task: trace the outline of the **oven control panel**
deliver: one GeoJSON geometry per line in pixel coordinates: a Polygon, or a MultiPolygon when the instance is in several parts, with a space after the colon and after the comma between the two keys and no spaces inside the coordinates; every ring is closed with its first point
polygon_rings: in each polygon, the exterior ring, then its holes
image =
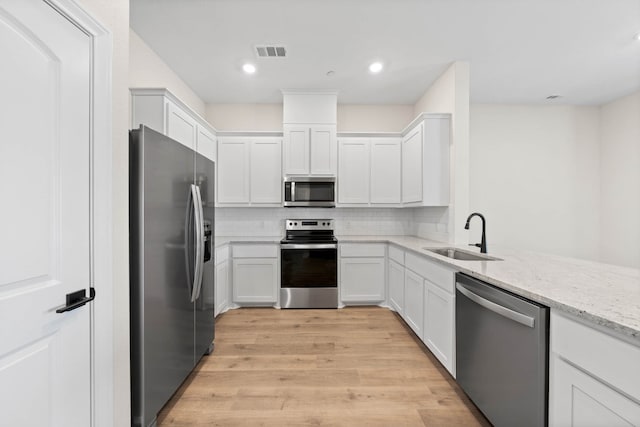
{"type": "Polygon", "coordinates": [[[334,230],[334,221],[331,219],[285,219],[285,230],[334,230]]]}

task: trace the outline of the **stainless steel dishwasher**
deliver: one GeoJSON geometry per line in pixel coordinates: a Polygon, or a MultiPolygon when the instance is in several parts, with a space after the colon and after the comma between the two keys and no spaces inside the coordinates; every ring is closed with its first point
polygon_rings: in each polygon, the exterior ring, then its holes
{"type": "Polygon", "coordinates": [[[456,277],[456,380],[469,397],[494,426],[546,426],[548,415],[548,354],[549,308],[510,293],[459,272],[456,277]]]}

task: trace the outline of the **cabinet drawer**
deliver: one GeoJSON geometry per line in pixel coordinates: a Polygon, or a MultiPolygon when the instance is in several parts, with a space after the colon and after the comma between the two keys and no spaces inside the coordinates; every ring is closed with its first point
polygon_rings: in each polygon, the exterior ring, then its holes
{"type": "Polygon", "coordinates": [[[228,260],[229,256],[229,246],[225,244],[224,246],[215,249],[215,260],[216,264],[218,264],[228,260]]]}
{"type": "Polygon", "coordinates": [[[401,265],[405,265],[405,255],[404,251],[400,249],[390,245],[388,249],[388,255],[390,259],[396,262],[401,265]]]}
{"type": "Polygon", "coordinates": [[[417,256],[411,253],[406,253],[405,258],[405,266],[416,273],[450,293],[454,294],[455,284],[455,276],[453,271],[428,260],[424,257],[417,256]]]}
{"type": "Polygon", "coordinates": [[[233,258],[278,258],[279,247],[278,245],[268,244],[244,244],[240,245],[233,245],[233,258]]]}
{"type": "Polygon", "coordinates": [[[340,244],[340,255],[343,257],[385,257],[385,244],[340,244]]]}

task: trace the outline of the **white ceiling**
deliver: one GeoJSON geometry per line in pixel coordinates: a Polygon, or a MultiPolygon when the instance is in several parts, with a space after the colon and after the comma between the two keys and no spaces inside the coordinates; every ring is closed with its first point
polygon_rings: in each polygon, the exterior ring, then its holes
{"type": "Polygon", "coordinates": [[[281,103],[281,89],[335,89],[339,91],[339,102],[350,104],[413,104],[453,60],[469,61],[471,69],[471,101],[475,103],[552,103],[598,105],[640,89],[640,42],[634,38],[640,31],[640,0],[131,0],[131,26],[206,103],[281,103]],[[284,44],[289,51],[286,59],[257,59],[252,47],[264,44],[284,44]],[[368,74],[367,65],[376,58],[385,62],[385,70],[379,75],[368,74]],[[259,70],[252,77],[242,73],[241,66],[246,61],[254,62],[259,70]],[[552,102],[544,98],[551,94],[563,96],[552,102]],[[330,69],[336,72],[330,78],[326,74],[330,69]]]}

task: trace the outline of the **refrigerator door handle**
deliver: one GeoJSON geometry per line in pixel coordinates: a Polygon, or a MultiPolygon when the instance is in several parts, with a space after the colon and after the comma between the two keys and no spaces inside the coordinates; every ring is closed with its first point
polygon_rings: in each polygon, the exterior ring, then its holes
{"type": "Polygon", "coordinates": [[[195,278],[197,282],[194,282],[194,297],[192,297],[192,302],[196,300],[200,297],[202,286],[204,267],[204,255],[205,249],[204,247],[205,241],[204,231],[205,233],[204,220],[203,204],[199,185],[195,185],[197,199],[195,199],[197,202],[195,208],[198,213],[197,217],[199,218],[198,225],[198,232],[197,240],[198,247],[196,251],[196,263],[197,273],[195,278]]]}
{"type": "Polygon", "coordinates": [[[195,234],[196,238],[195,247],[195,268],[191,290],[191,296],[190,301],[194,303],[197,298],[199,280],[201,276],[201,264],[200,259],[203,256],[202,251],[203,230],[202,225],[202,220],[201,216],[202,212],[198,203],[199,197],[199,189],[195,184],[191,184],[191,196],[193,201],[195,222],[195,234]]]}
{"type": "Polygon", "coordinates": [[[187,197],[186,210],[185,214],[184,237],[185,263],[185,268],[188,294],[190,299],[191,299],[193,289],[192,285],[193,283],[193,279],[191,274],[193,266],[190,255],[191,249],[190,245],[192,233],[191,234],[192,219],[195,214],[194,211],[195,210],[193,192],[193,188],[190,188],[187,197]]]}

